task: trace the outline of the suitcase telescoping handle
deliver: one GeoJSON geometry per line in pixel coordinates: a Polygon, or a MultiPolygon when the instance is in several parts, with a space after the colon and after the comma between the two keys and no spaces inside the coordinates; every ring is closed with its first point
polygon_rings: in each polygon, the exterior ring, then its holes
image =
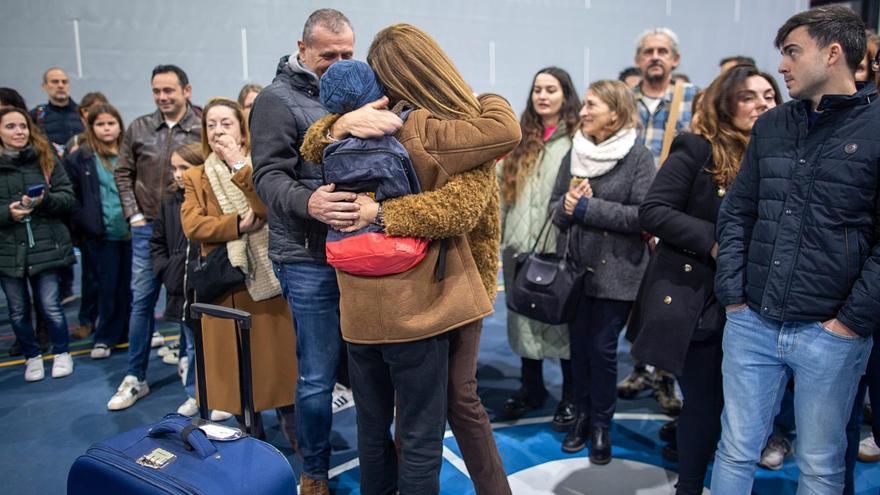
{"type": "MultiPolygon", "coordinates": [[[[241,407],[247,433],[253,434],[256,420],[255,416],[252,383],[251,344],[250,343],[251,315],[247,312],[232,308],[202,303],[193,303],[190,307],[190,312],[193,319],[201,320],[202,315],[207,315],[221,319],[232,319],[235,324],[237,339],[237,348],[239,360],[239,374],[241,407]]],[[[195,342],[199,408],[202,419],[208,420],[207,394],[204,367],[204,350],[201,324],[196,324],[193,329],[194,338],[195,342]]]]}

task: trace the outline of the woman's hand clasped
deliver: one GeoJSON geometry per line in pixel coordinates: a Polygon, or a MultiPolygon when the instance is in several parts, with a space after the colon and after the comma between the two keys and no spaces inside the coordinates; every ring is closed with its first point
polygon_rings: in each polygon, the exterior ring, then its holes
{"type": "Polygon", "coordinates": [[[564,198],[564,204],[563,204],[566,214],[571,215],[573,214],[575,208],[581,197],[593,198],[593,192],[588,179],[583,179],[582,181],[571,186],[564,198]]]}
{"type": "Polygon", "coordinates": [[[369,196],[365,194],[358,194],[358,195],[354,202],[360,206],[358,219],[354,221],[354,224],[349,227],[343,228],[338,230],[347,233],[356,231],[368,226],[375,221],[378,211],[379,203],[369,196]]]}

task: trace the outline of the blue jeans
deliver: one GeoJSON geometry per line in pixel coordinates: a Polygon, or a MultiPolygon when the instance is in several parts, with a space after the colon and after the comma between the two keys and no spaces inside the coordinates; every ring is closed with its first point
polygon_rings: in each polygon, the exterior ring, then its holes
{"type": "Polygon", "coordinates": [[[161,284],[156,278],[153,272],[149,242],[152,232],[152,223],[143,226],[131,228],[132,236],[132,266],[131,287],[132,297],[131,312],[129,320],[129,365],[127,374],[136,376],[140,380],[145,380],[150,355],[151,338],[155,328],[155,321],[154,310],[160,292],[161,284]]]}
{"type": "MultiPolygon", "coordinates": [[[[196,398],[195,382],[196,376],[195,368],[196,362],[193,331],[189,324],[181,322],[180,329],[182,337],[185,342],[185,355],[188,357],[188,363],[186,377],[183,384],[186,393],[189,398],[196,398]]],[[[180,354],[181,358],[184,354],[182,351],[180,354]]],[[[194,324],[200,324],[197,320],[194,324]]]]}
{"type": "Polygon", "coordinates": [[[332,393],[336,380],[342,342],[340,332],[339,307],[339,292],[335,270],[328,265],[304,262],[290,263],[273,263],[273,267],[290,307],[295,324],[298,365],[298,378],[296,396],[296,432],[299,452],[303,458],[303,471],[310,479],[327,479],[331,449],[329,438],[332,424],[332,393]]]}
{"type": "Polygon", "coordinates": [[[14,332],[22,347],[22,351],[25,358],[31,358],[40,354],[31,317],[31,298],[28,288],[28,278],[34,289],[34,298],[39,301],[38,307],[47,323],[54,354],[58,354],[68,352],[69,335],[67,322],[61,303],[58,270],[50,270],[31,276],[18,278],[14,277],[0,277],[0,285],[6,296],[10,318],[14,332]]]}
{"type": "Polygon", "coordinates": [[[722,416],[722,435],[716,454],[711,486],[713,495],[737,494],[744,495],[751,492],[755,470],[789,377],[794,376],[794,411],[798,430],[797,461],[800,472],[797,494],[840,494],[844,486],[846,429],[859,380],[864,372],[872,340],[860,337],[850,338],[831,333],[822,326],[822,322],[782,322],[765,318],[747,308],[728,313],[724,332],[722,365],[725,405],[722,416]]]}

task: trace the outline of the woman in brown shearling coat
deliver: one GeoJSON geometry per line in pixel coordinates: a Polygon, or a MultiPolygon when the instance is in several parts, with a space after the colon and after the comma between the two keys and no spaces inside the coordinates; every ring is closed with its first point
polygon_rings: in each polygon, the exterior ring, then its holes
{"type": "MultiPolygon", "coordinates": [[[[217,301],[203,301],[246,311],[252,315],[251,349],[254,404],[256,411],[276,408],[285,435],[294,446],[293,407],[297,377],[295,336],[292,329],[291,315],[268,263],[265,229],[266,207],[254,191],[250,158],[248,154],[249,137],[241,109],[235,101],[220,98],[211,100],[204,110],[202,118],[202,143],[208,157],[204,165],[190,169],[184,174],[185,198],[181,208],[182,229],[189,239],[200,242],[203,257],[224,243],[231,254],[237,251],[230,243],[242,239],[248,246],[240,245],[241,257],[245,257],[249,284],[243,284],[217,301]]],[[[205,316],[202,321],[205,361],[204,365],[209,408],[241,414],[241,406],[236,337],[233,322],[205,316]]]]}
{"type": "MultiPolygon", "coordinates": [[[[448,418],[478,495],[511,493],[488,419],[476,391],[476,364],[482,318],[491,314],[496,287],[500,233],[499,192],[494,170],[494,160],[513,149],[520,140],[520,126],[508,103],[497,95],[483,95],[477,102],[444,53],[424,32],[403,23],[384,29],[374,40],[367,59],[398,109],[409,102],[415,107],[396,136],[409,154],[424,193],[386,200],[380,205],[360,195],[361,218],[355,228],[378,221],[389,235],[425,237],[434,240],[425,259],[408,272],[384,277],[358,277],[339,271],[341,330],[349,344],[350,370],[357,409],[362,493],[436,493],[443,431],[448,418]],[[398,398],[397,410],[401,468],[397,469],[388,428],[394,391],[398,398]],[[415,77],[421,69],[431,76],[415,77]],[[445,258],[440,246],[447,245],[445,258]],[[446,376],[448,383],[437,383],[446,376]]],[[[329,116],[311,128],[302,149],[304,158],[317,162],[329,128],[336,136],[335,116],[329,116]]]]}

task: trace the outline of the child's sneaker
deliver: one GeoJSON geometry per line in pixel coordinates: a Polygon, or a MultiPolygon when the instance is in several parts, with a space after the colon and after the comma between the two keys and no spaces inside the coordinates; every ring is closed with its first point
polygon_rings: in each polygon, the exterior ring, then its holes
{"type": "Polygon", "coordinates": [[[188,398],[177,410],[177,413],[186,416],[191,417],[195,416],[199,414],[199,410],[196,399],[192,398],[188,398]]]}
{"type": "Polygon", "coordinates": [[[72,374],[74,366],[72,358],[69,352],[54,355],[52,370],[52,378],[61,378],[72,374]]]}
{"type": "Polygon", "coordinates": [[[37,356],[27,359],[25,373],[25,381],[31,382],[43,380],[45,376],[44,363],[43,365],[42,355],[37,355],[37,356]]]}
{"type": "Polygon", "coordinates": [[[163,346],[165,344],[165,340],[163,336],[157,331],[152,333],[151,344],[151,348],[155,348],[163,346]]]}
{"type": "Polygon", "coordinates": [[[94,346],[90,353],[90,357],[95,360],[108,358],[111,354],[111,350],[109,346],[105,344],[98,343],[94,345],[94,346]]]}

